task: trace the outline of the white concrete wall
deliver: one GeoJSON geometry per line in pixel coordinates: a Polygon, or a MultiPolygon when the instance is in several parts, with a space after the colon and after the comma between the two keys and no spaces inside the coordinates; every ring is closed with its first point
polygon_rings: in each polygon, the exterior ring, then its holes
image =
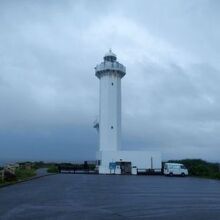
{"type": "Polygon", "coordinates": [[[133,163],[132,164],[132,166],[136,166],[139,169],[150,169],[152,168],[156,170],[160,170],[161,168],[161,154],[160,152],[152,151],[101,151],[97,153],[97,159],[98,157],[101,161],[101,165],[99,171],[99,173],[109,173],[109,163],[112,162],[120,161],[120,160],[133,163]],[[151,167],[151,157],[153,161],[153,167],[151,167]]]}
{"type": "Polygon", "coordinates": [[[121,145],[121,81],[120,77],[116,74],[110,73],[111,72],[104,74],[100,79],[100,99],[99,126],[99,149],[102,151],[106,150],[107,151],[115,151],[120,149],[121,145]]]}

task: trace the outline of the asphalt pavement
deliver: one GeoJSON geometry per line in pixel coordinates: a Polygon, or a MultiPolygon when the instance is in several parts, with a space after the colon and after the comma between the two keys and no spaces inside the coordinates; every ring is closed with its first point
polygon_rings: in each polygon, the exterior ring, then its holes
{"type": "Polygon", "coordinates": [[[10,186],[4,188],[0,188],[0,220],[24,220],[65,219],[88,220],[92,219],[97,220],[105,220],[109,219],[113,220],[130,219],[164,219],[169,220],[176,219],[181,220],[183,219],[204,220],[220,219],[220,181],[187,177],[183,178],[179,177],[151,176],[122,176],[74,174],[58,174],[44,177],[30,181],[10,186]]]}

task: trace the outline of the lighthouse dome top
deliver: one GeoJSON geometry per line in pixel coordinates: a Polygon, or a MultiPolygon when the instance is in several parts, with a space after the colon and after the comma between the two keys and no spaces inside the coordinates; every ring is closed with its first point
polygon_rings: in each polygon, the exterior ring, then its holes
{"type": "Polygon", "coordinates": [[[106,53],[104,57],[104,60],[107,61],[113,62],[117,60],[116,54],[114,54],[111,50],[110,48],[109,52],[106,53]]]}
{"type": "Polygon", "coordinates": [[[99,78],[106,75],[115,75],[120,77],[121,79],[126,73],[126,69],[124,65],[120,64],[117,60],[117,58],[115,54],[110,50],[109,51],[109,52],[104,55],[104,61],[99,64],[95,67],[95,75],[99,78]]]}

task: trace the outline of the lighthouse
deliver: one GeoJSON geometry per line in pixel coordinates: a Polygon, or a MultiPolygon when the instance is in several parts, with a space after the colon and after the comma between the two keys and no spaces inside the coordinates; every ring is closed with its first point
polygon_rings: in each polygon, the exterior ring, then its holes
{"type": "Polygon", "coordinates": [[[116,55],[110,50],[104,55],[104,61],[95,67],[95,75],[98,77],[100,85],[99,98],[100,96],[99,117],[99,151],[117,151],[121,149],[121,79],[126,75],[126,70],[124,66],[117,61],[116,55]]]}
{"type": "Polygon", "coordinates": [[[97,160],[97,166],[99,174],[137,174],[138,170],[153,170],[156,172],[161,172],[161,157],[159,152],[151,151],[145,151],[131,150],[127,151],[122,149],[121,144],[121,79],[125,76],[126,72],[126,67],[117,61],[117,57],[110,49],[104,56],[104,60],[99,64],[95,68],[95,74],[99,81],[99,118],[95,121],[94,126],[98,131],[99,135],[99,144],[96,156],[97,160]]]}

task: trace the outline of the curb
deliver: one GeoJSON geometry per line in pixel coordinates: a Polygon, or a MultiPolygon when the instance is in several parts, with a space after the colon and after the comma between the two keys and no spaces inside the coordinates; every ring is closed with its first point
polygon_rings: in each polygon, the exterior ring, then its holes
{"type": "Polygon", "coordinates": [[[57,175],[57,173],[49,173],[51,174],[47,174],[39,176],[35,176],[27,179],[21,180],[15,182],[7,183],[0,185],[0,188],[2,188],[13,185],[21,183],[26,182],[37,179],[44,177],[50,176],[53,175],[57,175]]]}

